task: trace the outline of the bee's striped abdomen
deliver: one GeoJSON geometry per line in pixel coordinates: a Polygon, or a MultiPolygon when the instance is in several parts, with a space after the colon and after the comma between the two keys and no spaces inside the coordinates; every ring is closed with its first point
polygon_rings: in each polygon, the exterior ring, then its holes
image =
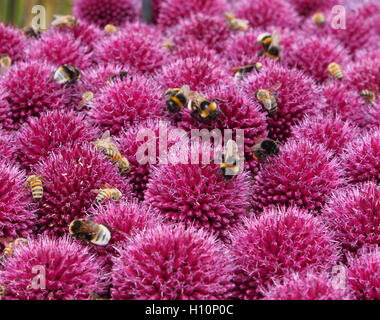
{"type": "Polygon", "coordinates": [[[31,183],[31,187],[33,199],[38,200],[42,199],[43,195],[43,189],[42,182],[38,180],[31,183]]]}

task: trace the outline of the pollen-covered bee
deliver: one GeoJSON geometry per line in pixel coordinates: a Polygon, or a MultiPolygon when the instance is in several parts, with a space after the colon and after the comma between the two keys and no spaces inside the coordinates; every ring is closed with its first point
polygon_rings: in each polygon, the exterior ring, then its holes
{"type": "Polygon", "coordinates": [[[249,150],[254,153],[253,154],[253,158],[257,161],[261,163],[265,162],[269,156],[277,155],[280,151],[278,145],[274,140],[265,138],[260,138],[256,140],[254,146],[249,150]]]}
{"type": "Polygon", "coordinates": [[[52,23],[51,23],[53,27],[68,27],[72,28],[77,26],[78,22],[78,20],[74,17],[71,15],[55,15],[54,14],[52,23]]]}
{"type": "Polygon", "coordinates": [[[70,223],[69,228],[69,232],[74,238],[95,244],[95,245],[104,246],[108,244],[111,238],[111,233],[109,229],[105,225],[97,223],[91,220],[79,219],[75,219],[70,223]]]}
{"type": "Polygon", "coordinates": [[[94,98],[94,93],[91,91],[87,91],[83,93],[82,98],[78,106],[77,105],[77,110],[82,110],[88,103],[89,102],[94,98]]]}
{"type": "Polygon", "coordinates": [[[119,81],[124,81],[128,76],[128,74],[131,81],[133,80],[133,76],[128,73],[130,72],[126,71],[122,71],[117,74],[111,76],[106,82],[107,85],[109,85],[117,79],[121,80],[119,81]]]}
{"type": "Polygon", "coordinates": [[[228,140],[227,144],[226,142],[225,152],[223,152],[223,161],[220,165],[220,168],[222,172],[223,177],[228,180],[229,179],[230,179],[238,174],[240,170],[239,165],[239,160],[237,144],[232,140],[228,140]]]}
{"type": "Polygon", "coordinates": [[[280,57],[279,55],[281,50],[280,43],[281,37],[280,32],[276,30],[272,34],[270,33],[263,33],[259,35],[257,39],[257,43],[260,43],[263,47],[263,51],[259,52],[258,57],[259,55],[259,57],[263,55],[267,56],[272,59],[280,61],[280,57]]]}
{"type": "Polygon", "coordinates": [[[248,20],[240,19],[236,18],[234,14],[230,12],[225,12],[224,15],[228,22],[228,27],[232,30],[238,31],[236,30],[246,31],[248,28],[249,22],[248,20]]]}
{"type": "Polygon", "coordinates": [[[341,81],[343,78],[343,72],[340,65],[337,63],[333,62],[329,64],[327,69],[330,75],[337,79],[341,81]]]}
{"type": "Polygon", "coordinates": [[[162,43],[162,47],[166,49],[171,52],[172,51],[176,49],[178,47],[174,44],[172,36],[171,38],[170,36],[170,38],[168,38],[162,43]]]}
{"type": "Polygon", "coordinates": [[[5,294],[5,287],[1,285],[0,286],[0,299],[1,301],[4,296],[5,294]]]}
{"type": "Polygon", "coordinates": [[[114,188],[108,184],[105,184],[101,186],[100,189],[92,190],[94,193],[98,193],[97,194],[95,201],[95,202],[100,203],[104,202],[105,199],[110,199],[114,201],[118,202],[122,194],[118,189],[114,188]]]}
{"type": "Polygon", "coordinates": [[[39,201],[37,200],[41,200],[43,196],[43,191],[42,176],[40,175],[31,175],[27,178],[26,182],[26,186],[31,189],[33,199],[39,201]]]}
{"type": "Polygon", "coordinates": [[[98,152],[102,152],[106,157],[110,159],[116,164],[118,164],[120,172],[123,174],[131,172],[130,171],[130,165],[128,160],[124,157],[122,155],[115,144],[112,141],[109,130],[108,130],[103,133],[102,137],[94,142],[95,147],[98,152]]]}
{"type": "Polygon", "coordinates": [[[118,30],[118,29],[115,25],[111,24],[107,24],[104,28],[105,32],[109,34],[112,33],[117,32],[118,30]]]}
{"type": "Polygon", "coordinates": [[[78,81],[81,77],[81,73],[79,69],[75,67],[65,64],[65,65],[61,66],[55,71],[54,76],[55,81],[60,84],[64,84],[65,86],[69,84],[73,84],[78,81]]]}
{"type": "Polygon", "coordinates": [[[243,80],[245,74],[252,72],[254,69],[258,72],[262,67],[262,64],[259,62],[255,62],[255,63],[243,66],[237,67],[232,68],[231,71],[235,73],[235,78],[243,80]]]}
{"type": "Polygon", "coordinates": [[[23,244],[23,245],[27,244],[27,240],[24,238],[18,238],[13,241],[9,242],[7,246],[4,249],[2,255],[2,259],[3,261],[8,257],[13,255],[14,250],[18,245],[23,244]]]}
{"type": "Polygon", "coordinates": [[[12,60],[9,56],[9,55],[4,54],[0,56],[0,74],[2,74],[6,71],[4,70],[10,70],[12,62],[12,60]]]}
{"type": "Polygon", "coordinates": [[[277,102],[278,96],[276,92],[280,87],[282,85],[279,83],[269,89],[260,89],[255,92],[255,96],[257,100],[258,99],[265,109],[271,115],[275,114],[277,111],[277,102]]]}
{"type": "Polygon", "coordinates": [[[32,38],[39,39],[41,35],[41,32],[37,29],[32,26],[28,27],[25,27],[22,32],[27,38],[32,38]]]}
{"type": "Polygon", "coordinates": [[[312,16],[312,18],[313,22],[318,26],[320,27],[321,26],[325,23],[325,17],[323,13],[319,12],[318,12],[316,13],[312,16]]]}
{"type": "Polygon", "coordinates": [[[368,90],[363,90],[360,92],[360,96],[364,98],[367,104],[371,104],[375,102],[376,102],[377,98],[376,94],[372,91],[368,90]]]}

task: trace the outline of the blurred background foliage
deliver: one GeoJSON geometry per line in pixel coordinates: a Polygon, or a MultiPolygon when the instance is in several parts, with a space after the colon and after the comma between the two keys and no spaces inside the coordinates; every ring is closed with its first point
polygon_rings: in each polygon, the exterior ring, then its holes
{"type": "Polygon", "coordinates": [[[8,24],[12,24],[16,25],[20,27],[29,26],[31,22],[34,15],[32,13],[32,7],[36,5],[42,5],[46,8],[47,22],[49,24],[53,17],[53,14],[70,14],[72,6],[74,0],[0,0],[0,20],[8,24]]]}

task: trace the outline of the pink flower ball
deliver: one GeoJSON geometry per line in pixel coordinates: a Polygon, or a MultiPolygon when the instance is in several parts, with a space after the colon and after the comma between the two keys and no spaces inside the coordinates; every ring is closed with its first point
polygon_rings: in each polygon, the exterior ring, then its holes
{"type": "Polygon", "coordinates": [[[19,237],[23,237],[25,238],[32,233],[35,229],[34,225],[36,220],[36,216],[33,210],[31,192],[25,188],[26,177],[24,173],[16,166],[9,164],[5,160],[1,160],[0,163],[0,238],[4,239],[14,239],[19,237]]]}
{"type": "Polygon", "coordinates": [[[4,25],[0,20],[0,55],[7,54],[12,60],[12,62],[16,62],[24,59],[25,57],[26,40],[25,39],[19,30],[11,26],[4,25]]]}
{"type": "Polygon", "coordinates": [[[55,68],[50,65],[43,63],[29,62],[31,63],[19,63],[12,68],[12,72],[6,73],[4,77],[0,79],[0,123],[4,129],[12,130],[17,129],[32,116],[37,116],[45,111],[65,108],[70,103],[70,99],[72,92],[70,88],[64,88],[59,84],[51,79],[54,72],[55,68]]]}
{"type": "Polygon", "coordinates": [[[241,0],[236,5],[235,15],[239,18],[248,20],[251,27],[255,28],[259,27],[266,28],[273,25],[274,26],[294,28],[299,28],[300,20],[294,8],[288,2],[280,0],[267,1],[255,0],[241,0]]]}
{"type": "Polygon", "coordinates": [[[289,67],[294,67],[303,71],[308,75],[312,76],[318,82],[324,82],[326,79],[331,78],[327,70],[329,63],[335,62],[341,65],[345,65],[350,59],[346,50],[340,44],[330,37],[318,38],[320,37],[310,37],[302,40],[304,41],[295,42],[287,53],[286,63],[287,63],[289,67]]]}
{"type": "Polygon", "coordinates": [[[112,24],[117,26],[121,25],[127,21],[131,21],[135,19],[137,14],[135,6],[135,1],[131,0],[75,0],[73,7],[73,14],[78,18],[87,22],[87,23],[94,24],[102,28],[108,24],[112,24]]]}
{"type": "Polygon", "coordinates": [[[150,118],[155,119],[159,118],[163,115],[164,107],[163,93],[159,89],[157,83],[147,77],[134,74],[131,78],[128,76],[121,81],[117,79],[107,86],[102,89],[100,93],[89,103],[91,109],[89,113],[89,117],[92,122],[97,124],[103,130],[109,130],[113,134],[118,134],[123,128],[127,128],[135,122],[145,120],[150,118]]]}
{"type": "Polygon", "coordinates": [[[202,1],[194,0],[161,0],[159,6],[159,10],[158,15],[157,22],[159,26],[165,28],[173,26],[177,24],[180,20],[188,17],[194,12],[202,13],[212,15],[223,15],[227,8],[227,4],[225,0],[206,0],[202,1]]]}
{"type": "Polygon", "coordinates": [[[237,298],[244,300],[260,299],[262,289],[272,285],[281,278],[294,272],[323,271],[328,269],[335,265],[339,257],[337,244],[333,239],[333,235],[318,217],[313,216],[305,210],[295,207],[287,208],[268,208],[262,215],[246,220],[243,226],[235,231],[232,238],[231,251],[235,260],[236,267],[234,277],[237,298]]]}
{"type": "Polygon", "coordinates": [[[204,45],[205,44],[198,40],[189,40],[182,43],[175,48],[170,54],[174,60],[182,60],[184,59],[198,57],[205,60],[211,61],[214,63],[220,63],[223,57],[217,54],[215,50],[209,47],[204,45]]]}
{"type": "Polygon", "coordinates": [[[380,183],[380,128],[375,129],[363,134],[349,144],[346,151],[342,156],[343,162],[343,167],[345,171],[347,179],[352,183],[362,182],[371,180],[380,183]]]}
{"type": "Polygon", "coordinates": [[[253,99],[262,110],[264,110],[263,106],[255,97],[255,91],[262,89],[269,89],[276,86],[281,86],[275,91],[278,95],[277,102],[277,111],[273,116],[268,113],[267,117],[269,136],[273,139],[283,142],[290,136],[291,126],[303,118],[305,114],[316,114],[324,106],[324,102],[320,88],[316,86],[313,80],[302,72],[297,70],[284,68],[276,63],[272,63],[259,72],[258,75],[253,74],[247,77],[243,85],[247,95],[253,99]]]}
{"type": "Polygon", "coordinates": [[[100,283],[99,280],[103,277],[101,267],[95,256],[91,255],[87,248],[73,241],[67,237],[60,238],[56,238],[45,236],[41,236],[36,239],[28,239],[27,245],[21,245],[17,246],[12,256],[7,259],[4,264],[4,269],[0,274],[1,283],[5,288],[5,300],[88,300],[92,299],[92,292],[96,292],[99,288],[100,283]],[[43,275],[45,278],[45,289],[39,288],[42,284],[43,275]],[[33,284],[39,286],[38,289],[33,288],[33,284]],[[32,283],[33,279],[36,279],[36,283],[32,283]]]}
{"type": "MultiPolygon", "coordinates": [[[[145,202],[160,210],[163,215],[170,221],[177,222],[182,222],[188,225],[192,225],[197,228],[202,228],[214,233],[218,236],[223,239],[227,238],[228,233],[247,213],[249,202],[250,176],[244,172],[237,175],[228,180],[224,178],[220,170],[220,165],[213,163],[207,165],[201,164],[184,164],[180,163],[176,164],[171,163],[167,165],[161,165],[153,169],[147,187],[145,195],[145,202]]],[[[201,162],[201,156],[198,161],[201,162]]]]}
{"type": "Polygon", "coordinates": [[[113,286],[111,294],[113,300],[123,300],[127,299],[138,300],[203,300],[228,299],[231,295],[232,288],[231,277],[233,268],[229,254],[222,245],[217,242],[215,238],[202,230],[196,230],[192,227],[186,228],[180,225],[174,226],[167,225],[148,230],[125,242],[119,249],[120,256],[115,258],[111,276],[113,286]]]}
{"type": "Polygon", "coordinates": [[[201,13],[195,13],[188,18],[179,22],[172,31],[175,44],[181,47],[183,43],[187,41],[200,41],[204,47],[211,48],[217,50],[218,52],[224,49],[224,43],[230,35],[230,31],[227,24],[227,21],[223,15],[216,16],[208,15],[201,13]]]}
{"type": "Polygon", "coordinates": [[[380,300],[380,251],[379,246],[370,250],[366,250],[369,252],[364,252],[361,256],[357,257],[352,257],[349,262],[348,274],[347,275],[349,287],[353,292],[356,298],[360,300],[380,300]]]}
{"type": "Polygon", "coordinates": [[[84,145],[66,146],[38,164],[35,168],[36,173],[41,175],[47,181],[44,185],[44,193],[43,198],[39,201],[38,216],[38,226],[40,232],[48,232],[53,233],[58,236],[68,232],[68,227],[72,220],[79,218],[83,218],[89,208],[94,204],[97,193],[93,190],[102,189],[104,184],[108,184],[120,190],[122,194],[122,199],[131,199],[132,193],[127,179],[121,176],[119,173],[118,167],[114,164],[102,154],[96,151],[93,146],[82,144],[84,145]]]}
{"type": "Polygon", "coordinates": [[[80,145],[85,142],[95,141],[97,137],[97,130],[89,125],[85,120],[83,116],[77,115],[72,111],[64,112],[59,110],[55,110],[50,112],[42,114],[39,118],[31,118],[28,124],[24,125],[17,133],[17,155],[19,160],[23,167],[28,168],[34,166],[40,161],[46,158],[52,153],[56,151],[65,145],[80,145]]]}
{"type": "Polygon", "coordinates": [[[319,144],[314,144],[306,139],[296,140],[292,139],[282,148],[279,155],[274,157],[262,166],[261,170],[255,179],[252,195],[253,201],[253,206],[260,210],[271,205],[280,205],[291,206],[296,205],[302,208],[313,210],[315,214],[320,211],[330,193],[343,185],[343,174],[338,162],[324,146],[319,144]]]}
{"type": "Polygon", "coordinates": [[[34,41],[27,50],[29,60],[46,61],[58,67],[66,64],[77,67],[81,70],[88,68],[91,64],[92,54],[90,49],[79,40],[74,38],[73,34],[64,33],[54,30],[42,34],[40,39],[34,41]]]}
{"type": "Polygon", "coordinates": [[[342,120],[339,116],[333,117],[328,117],[321,115],[313,117],[307,117],[300,123],[292,127],[292,138],[297,141],[306,138],[313,144],[322,144],[330,151],[334,153],[334,155],[340,155],[349,142],[360,135],[360,131],[351,122],[342,120]]]}
{"type": "Polygon", "coordinates": [[[329,10],[330,10],[336,5],[340,5],[342,2],[339,0],[288,0],[288,2],[292,4],[300,15],[307,16],[311,15],[318,11],[329,10]]]}
{"type": "Polygon", "coordinates": [[[105,64],[110,63],[118,64],[128,71],[140,73],[146,73],[150,74],[160,69],[165,61],[165,52],[160,39],[153,39],[149,36],[146,36],[143,30],[139,32],[131,32],[121,29],[121,30],[108,36],[102,41],[97,44],[95,51],[95,57],[97,61],[105,64]]]}
{"type": "Polygon", "coordinates": [[[336,233],[335,237],[341,244],[344,250],[355,253],[364,246],[380,244],[380,187],[372,182],[367,182],[339,190],[332,196],[322,211],[322,218],[336,233]]]}
{"type": "Polygon", "coordinates": [[[187,84],[191,90],[200,91],[204,90],[212,86],[227,84],[229,76],[227,74],[220,64],[200,57],[192,57],[175,61],[165,66],[157,75],[156,79],[163,89],[163,93],[170,88],[179,88],[187,84]]]}
{"type": "Polygon", "coordinates": [[[333,281],[326,273],[319,274],[311,272],[305,274],[300,274],[296,273],[288,277],[281,282],[270,288],[264,293],[264,299],[267,300],[351,300],[352,298],[351,293],[346,289],[340,288],[335,286],[333,281]]]}

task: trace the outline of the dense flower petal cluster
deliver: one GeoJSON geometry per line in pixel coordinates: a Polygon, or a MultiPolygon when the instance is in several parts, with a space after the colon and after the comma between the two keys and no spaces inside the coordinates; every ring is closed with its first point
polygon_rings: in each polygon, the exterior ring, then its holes
{"type": "Polygon", "coordinates": [[[5,25],[0,21],[0,55],[8,55],[14,62],[19,61],[25,58],[25,53],[26,43],[25,39],[19,30],[11,26],[5,25]]]}

